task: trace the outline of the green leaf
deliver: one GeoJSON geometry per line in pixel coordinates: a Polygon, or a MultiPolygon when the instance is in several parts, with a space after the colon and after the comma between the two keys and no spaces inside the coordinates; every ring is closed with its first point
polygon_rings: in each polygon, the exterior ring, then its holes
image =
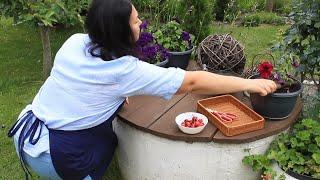
{"type": "Polygon", "coordinates": [[[320,153],[316,153],[312,154],[312,157],[319,166],[320,164],[320,153]]]}
{"type": "Polygon", "coordinates": [[[252,166],[253,164],[253,155],[248,155],[250,156],[245,156],[242,161],[245,165],[252,166]]]}
{"type": "Polygon", "coordinates": [[[320,28],[320,22],[318,22],[314,24],[315,29],[316,28],[320,28]]]}
{"type": "Polygon", "coordinates": [[[308,45],[309,44],[309,40],[307,39],[303,39],[305,40],[301,41],[301,45],[304,46],[308,45]]]}
{"type": "Polygon", "coordinates": [[[308,131],[301,131],[297,132],[297,136],[296,134],[297,138],[298,138],[303,141],[308,141],[310,137],[310,132],[308,131]]]}
{"type": "Polygon", "coordinates": [[[168,43],[167,43],[163,45],[166,49],[169,49],[170,48],[170,44],[168,43]]]}
{"type": "MultiPolygon", "coordinates": [[[[316,135],[316,136],[320,136],[320,128],[319,125],[315,126],[312,127],[312,134],[316,135]]],[[[311,59],[311,58],[310,58],[311,59]]],[[[311,61],[311,60],[310,61],[311,61]]]]}
{"type": "Polygon", "coordinates": [[[320,154],[320,150],[316,144],[309,144],[308,147],[308,151],[314,153],[315,153],[319,152],[320,154]]]}
{"type": "Polygon", "coordinates": [[[316,142],[318,147],[320,147],[320,136],[317,136],[315,139],[316,142]]]}
{"type": "Polygon", "coordinates": [[[307,19],[306,22],[307,25],[311,25],[311,23],[312,23],[310,19],[307,19]]]}
{"type": "Polygon", "coordinates": [[[259,154],[257,155],[253,155],[245,156],[243,160],[241,161],[246,165],[251,166],[254,171],[260,170],[264,170],[268,169],[271,165],[271,161],[266,157],[268,156],[263,155],[259,155],[259,154]]]}
{"type": "Polygon", "coordinates": [[[283,174],[281,174],[278,179],[279,180],[286,180],[286,176],[283,174]]]}
{"type": "Polygon", "coordinates": [[[291,145],[293,148],[298,146],[298,142],[296,138],[292,137],[294,138],[290,138],[291,145]]]}
{"type": "MultiPolygon", "coordinates": [[[[311,128],[315,126],[317,124],[316,121],[315,121],[311,119],[303,119],[301,124],[306,127],[311,128]]],[[[303,41],[308,41],[308,43],[310,42],[306,39],[303,41]]]]}
{"type": "Polygon", "coordinates": [[[299,174],[301,174],[305,171],[305,167],[301,165],[296,165],[293,167],[293,171],[299,174]]]}

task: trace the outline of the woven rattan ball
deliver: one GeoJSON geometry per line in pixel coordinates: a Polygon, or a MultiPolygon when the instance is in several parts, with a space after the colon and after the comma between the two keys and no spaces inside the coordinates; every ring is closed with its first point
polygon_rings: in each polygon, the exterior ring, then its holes
{"type": "Polygon", "coordinates": [[[232,72],[241,75],[243,72],[246,60],[244,53],[244,47],[236,40],[228,34],[222,35],[211,35],[207,37],[200,43],[197,51],[198,57],[198,63],[202,65],[206,69],[211,72],[232,72]]]}

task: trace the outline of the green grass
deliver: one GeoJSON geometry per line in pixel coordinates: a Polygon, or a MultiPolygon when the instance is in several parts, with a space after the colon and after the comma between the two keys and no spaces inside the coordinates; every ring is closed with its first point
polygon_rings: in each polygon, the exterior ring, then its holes
{"type": "MultiPolygon", "coordinates": [[[[31,102],[43,82],[42,75],[42,46],[39,32],[36,28],[24,25],[22,26],[12,26],[12,20],[0,19],[0,102],[0,154],[0,179],[13,180],[20,179],[24,179],[24,174],[21,167],[13,146],[12,139],[7,137],[7,132],[16,119],[21,110],[29,103],[31,102]]],[[[82,28],[72,28],[74,29],[55,30],[51,32],[50,36],[53,56],[65,40],[71,35],[77,32],[82,32],[82,28]]],[[[110,166],[106,174],[104,179],[121,180],[122,179],[119,169],[115,160],[114,160],[110,166]]]]}
{"type": "MultiPolygon", "coordinates": [[[[7,138],[6,134],[10,127],[15,121],[19,113],[27,104],[31,102],[43,82],[42,77],[42,49],[39,31],[33,27],[27,26],[12,26],[12,21],[5,19],[0,19],[0,108],[0,150],[1,154],[0,161],[0,179],[23,179],[24,175],[20,165],[12,143],[12,139],[7,138]]],[[[229,33],[243,44],[245,45],[245,51],[248,61],[256,54],[262,52],[270,47],[270,43],[276,38],[276,34],[279,28],[284,30],[285,26],[263,26],[251,28],[241,27],[224,26],[222,27],[213,27],[211,32],[218,33],[229,33]]],[[[51,41],[53,56],[67,38],[72,34],[76,32],[82,32],[82,28],[74,28],[70,29],[56,30],[51,32],[51,41]]],[[[114,160],[110,166],[105,176],[105,179],[119,180],[123,179],[121,175],[116,161],[114,160]]]]}
{"type": "MultiPolygon", "coordinates": [[[[286,26],[279,26],[265,25],[261,25],[257,27],[239,27],[227,25],[220,25],[222,26],[213,25],[211,30],[212,34],[223,34],[228,33],[243,45],[244,45],[245,49],[244,48],[246,58],[247,60],[247,65],[249,64],[248,63],[252,62],[253,58],[256,54],[263,53],[270,51],[270,47],[274,44],[278,37],[279,31],[280,30],[284,30],[288,27],[286,26]]],[[[278,57],[276,53],[275,58],[278,57]]]]}

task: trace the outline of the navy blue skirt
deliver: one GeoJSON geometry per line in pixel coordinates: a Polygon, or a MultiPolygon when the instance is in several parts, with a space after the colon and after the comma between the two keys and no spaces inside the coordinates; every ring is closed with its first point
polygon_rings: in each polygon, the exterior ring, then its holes
{"type": "MultiPolygon", "coordinates": [[[[82,179],[89,175],[93,179],[101,179],[106,171],[113,157],[118,141],[116,135],[113,130],[112,122],[122,106],[123,102],[114,114],[110,118],[100,125],[88,129],[73,131],[56,130],[48,128],[49,130],[50,152],[53,164],[59,176],[64,179],[71,179],[73,180],[82,179]]],[[[9,130],[8,136],[12,137],[20,127],[27,130],[21,133],[19,138],[18,149],[20,156],[21,164],[24,169],[26,175],[26,179],[28,179],[28,170],[24,163],[24,159],[22,154],[23,144],[24,140],[28,138],[31,144],[36,144],[38,139],[39,138],[34,138],[34,132],[37,130],[38,126],[43,126],[44,124],[41,120],[37,119],[28,130],[26,128],[28,125],[28,117],[30,117],[34,114],[30,110],[23,120],[27,123],[17,123],[9,130]]]]}

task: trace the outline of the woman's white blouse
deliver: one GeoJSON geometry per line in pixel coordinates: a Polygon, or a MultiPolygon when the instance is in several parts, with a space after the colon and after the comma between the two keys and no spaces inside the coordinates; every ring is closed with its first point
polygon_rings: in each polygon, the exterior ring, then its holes
{"type": "MultiPolygon", "coordinates": [[[[36,116],[46,124],[49,128],[63,130],[78,130],[90,128],[99,125],[109,118],[126,98],[135,95],[151,95],[163,97],[165,99],[170,99],[180,87],[184,79],[185,71],[178,68],[163,68],[141,61],[133,56],[126,56],[110,61],[104,61],[100,58],[94,57],[88,52],[90,43],[90,39],[87,34],[75,34],[70,37],[62,46],[56,54],[53,67],[50,75],[38,92],[31,105],[27,106],[22,112],[20,116],[26,111],[31,109],[36,116]]],[[[49,152],[49,142],[48,131],[45,127],[42,133],[42,137],[36,145],[31,145],[26,139],[24,151],[30,155],[36,157],[43,152],[49,152]]],[[[15,140],[19,136],[20,132],[15,135],[15,140]]]]}

